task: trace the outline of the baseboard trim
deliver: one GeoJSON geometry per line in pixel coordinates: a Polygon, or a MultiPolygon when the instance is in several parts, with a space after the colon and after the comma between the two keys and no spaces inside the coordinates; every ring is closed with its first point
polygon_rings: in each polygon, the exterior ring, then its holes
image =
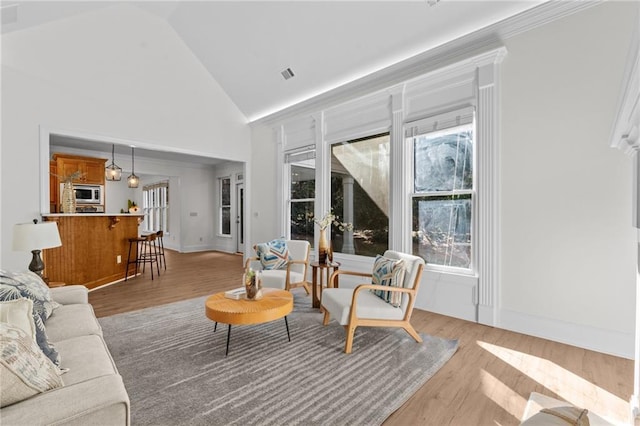
{"type": "Polygon", "coordinates": [[[509,310],[501,309],[499,316],[499,327],[508,330],[567,344],[578,347],[629,359],[634,359],[634,347],[635,337],[633,332],[628,333],[605,329],[537,316],[509,310]]]}
{"type": "Polygon", "coordinates": [[[196,245],[192,246],[184,246],[181,252],[183,253],[187,253],[198,252],[216,250],[216,248],[211,245],[196,245]]]}

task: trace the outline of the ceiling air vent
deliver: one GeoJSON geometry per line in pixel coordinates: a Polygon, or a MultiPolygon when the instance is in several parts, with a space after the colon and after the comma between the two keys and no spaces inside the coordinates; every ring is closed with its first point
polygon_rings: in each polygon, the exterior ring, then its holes
{"type": "Polygon", "coordinates": [[[281,74],[285,80],[287,80],[295,76],[294,75],[294,74],[290,67],[281,72],[281,74]]]}

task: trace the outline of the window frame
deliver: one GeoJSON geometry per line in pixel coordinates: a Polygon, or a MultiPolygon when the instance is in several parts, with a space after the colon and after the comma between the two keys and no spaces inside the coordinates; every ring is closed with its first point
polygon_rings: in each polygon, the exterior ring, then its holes
{"type": "Polygon", "coordinates": [[[218,189],[219,193],[218,202],[218,236],[230,237],[232,236],[231,213],[232,200],[231,185],[231,176],[227,176],[218,178],[218,189]],[[228,209],[229,215],[229,232],[224,234],[223,223],[223,213],[224,209],[228,209]],[[228,183],[229,189],[228,191],[229,195],[229,204],[227,205],[223,204],[223,186],[225,181],[229,182],[228,183]]]}
{"type": "MultiPolygon", "coordinates": [[[[409,217],[408,223],[410,236],[409,240],[412,244],[413,224],[413,203],[416,198],[431,197],[450,197],[471,195],[471,199],[470,244],[470,260],[469,267],[449,266],[427,262],[426,269],[434,271],[469,276],[477,276],[477,251],[478,237],[477,233],[478,207],[478,178],[477,174],[478,164],[478,132],[475,111],[473,111],[473,116],[470,123],[462,124],[444,124],[443,128],[439,128],[433,131],[419,131],[415,124],[422,120],[410,123],[405,123],[404,142],[407,152],[407,158],[410,180],[408,197],[404,208],[409,217]],[[452,134],[455,130],[469,128],[473,135],[473,150],[472,189],[455,189],[444,191],[431,191],[415,192],[415,138],[424,135],[439,135],[452,134]]],[[[451,112],[441,115],[451,116],[451,112]]],[[[413,253],[412,245],[408,252],[413,253]]],[[[436,121],[431,118],[429,120],[436,121]]]]}
{"type": "MultiPolygon", "coordinates": [[[[394,158],[393,147],[394,143],[392,129],[388,127],[380,127],[372,125],[360,127],[356,133],[346,133],[333,140],[326,141],[327,177],[325,185],[327,196],[327,210],[333,211],[332,200],[332,186],[331,181],[332,177],[331,160],[333,147],[337,145],[346,145],[363,141],[384,137],[388,137],[389,151],[389,160],[388,205],[389,209],[388,224],[387,250],[391,249],[392,245],[393,221],[392,215],[393,205],[392,189],[393,187],[393,164],[394,158]]],[[[347,253],[340,251],[335,251],[334,255],[339,258],[364,259],[375,259],[375,255],[371,255],[354,253],[347,253]]],[[[342,212],[333,212],[337,214],[342,222],[349,222],[343,216],[342,212]]],[[[355,209],[353,213],[355,216],[355,209]]],[[[326,212],[325,210],[322,215],[326,212]]]]}
{"type": "Polygon", "coordinates": [[[145,232],[156,232],[162,230],[167,236],[170,232],[169,225],[170,206],[169,199],[169,181],[166,180],[143,186],[143,204],[142,209],[144,216],[143,227],[145,232]],[[163,198],[161,194],[163,187],[165,194],[163,198]],[[155,223],[160,222],[159,228],[155,223]],[[150,203],[153,197],[154,202],[150,203]]]}
{"type": "MultiPolygon", "coordinates": [[[[298,203],[309,202],[313,203],[313,207],[312,211],[314,211],[317,204],[317,173],[316,150],[315,145],[312,145],[290,150],[284,152],[283,159],[285,183],[284,187],[286,192],[285,201],[285,215],[286,225],[284,230],[284,234],[287,239],[291,239],[291,223],[292,203],[298,203]],[[304,167],[314,171],[314,198],[299,198],[293,199],[291,195],[291,189],[293,181],[292,176],[292,166],[304,167]],[[312,168],[302,164],[300,160],[296,160],[296,156],[303,160],[313,160],[314,164],[312,168]]],[[[310,242],[310,247],[314,247],[315,235],[310,242]]]]}

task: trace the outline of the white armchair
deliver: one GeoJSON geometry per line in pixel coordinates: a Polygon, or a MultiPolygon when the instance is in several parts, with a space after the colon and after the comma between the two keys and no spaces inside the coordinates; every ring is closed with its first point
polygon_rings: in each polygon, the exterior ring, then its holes
{"type": "Polygon", "coordinates": [[[290,260],[282,269],[263,269],[259,257],[248,258],[245,264],[245,269],[251,267],[257,271],[261,271],[262,285],[265,287],[288,290],[302,286],[309,295],[309,285],[306,280],[309,263],[310,242],[301,240],[285,240],[289,252],[290,260]]]}
{"type": "Polygon", "coordinates": [[[324,312],[323,325],[328,325],[332,317],[346,328],[345,354],[351,353],[355,331],[358,326],[393,327],[403,328],[408,333],[418,342],[422,342],[422,339],[410,323],[410,319],[425,263],[423,259],[419,257],[394,251],[387,250],[384,254],[386,258],[404,260],[404,276],[401,287],[367,284],[361,284],[354,288],[336,288],[335,283],[337,278],[341,275],[351,275],[372,278],[372,274],[339,270],[333,273],[329,282],[329,287],[322,292],[321,308],[324,312]],[[368,290],[381,290],[403,294],[398,307],[394,306],[368,290]]]}

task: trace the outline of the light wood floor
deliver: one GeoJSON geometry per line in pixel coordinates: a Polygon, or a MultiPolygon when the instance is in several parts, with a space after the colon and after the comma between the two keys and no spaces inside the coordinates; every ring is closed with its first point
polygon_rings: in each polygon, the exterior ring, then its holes
{"type": "MultiPolygon", "coordinates": [[[[406,403],[386,421],[384,425],[517,425],[523,413],[529,394],[534,391],[567,401],[585,408],[619,424],[628,422],[628,401],[633,392],[633,365],[632,361],[520,334],[414,309],[412,323],[418,331],[443,337],[459,339],[459,349],[449,362],[406,403]]],[[[89,299],[99,317],[173,302],[238,287],[243,266],[241,256],[212,252],[185,254],[167,251],[168,268],[152,281],[148,268],[144,275],[90,292],[89,299]]]]}

